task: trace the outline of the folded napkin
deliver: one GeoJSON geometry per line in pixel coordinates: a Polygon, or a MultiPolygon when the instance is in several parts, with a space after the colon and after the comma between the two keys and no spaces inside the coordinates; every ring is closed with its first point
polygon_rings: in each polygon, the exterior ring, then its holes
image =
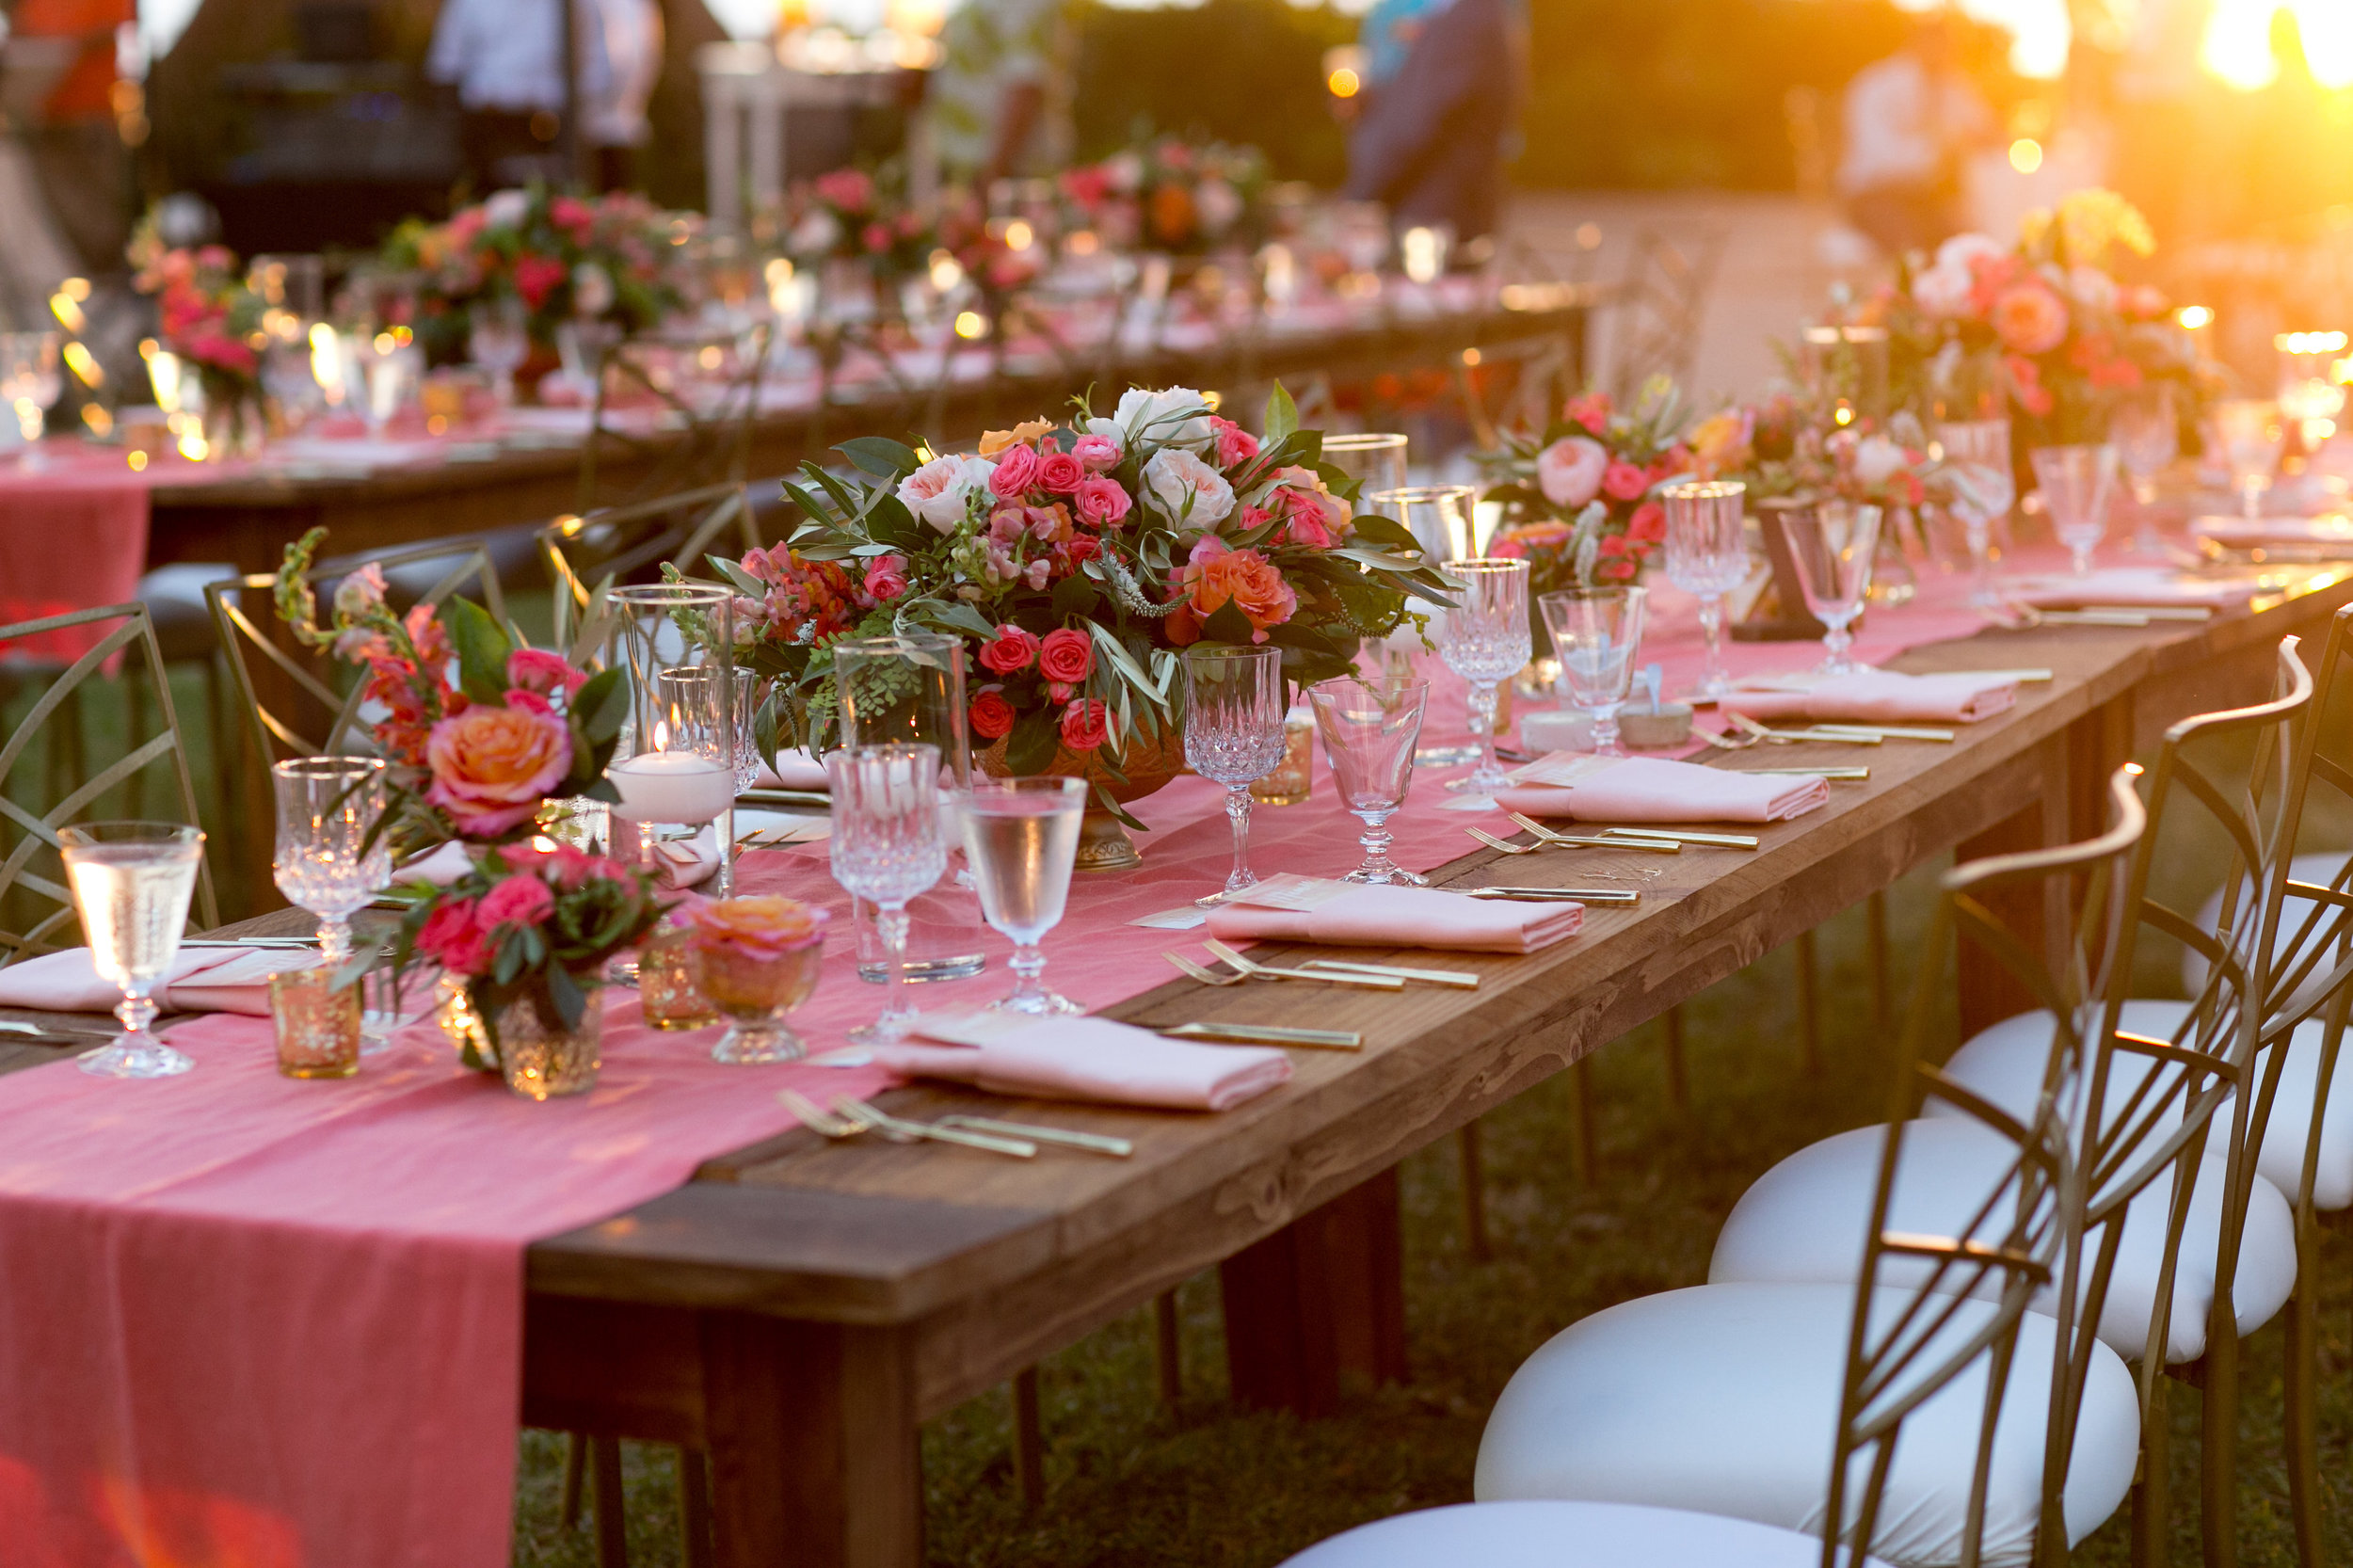
{"type": "Polygon", "coordinates": [[[1914,675],[1881,670],[1863,670],[1849,675],[1745,684],[1720,700],[1720,709],[1761,720],[1935,724],[1974,723],[2005,712],[2015,704],[2018,684],[2011,678],[1970,673],[1914,675]]]}
{"type": "Polygon", "coordinates": [[[1572,902],[1544,903],[1477,900],[1452,891],[1396,886],[1366,886],[1286,876],[1272,878],[1208,913],[1207,931],[1221,940],[1297,940],[1331,945],[1404,946],[1528,954],[1570,938],[1580,929],[1585,906],[1572,902]]]}
{"type": "MultiPolygon", "coordinates": [[[[184,948],[177,956],[164,984],[156,989],[153,1000],[167,1012],[213,1011],[268,1016],[268,980],[275,973],[310,967],[318,961],[317,952],[309,949],[184,948]]],[[[53,1012],[110,1012],[122,999],[118,987],[97,976],[88,949],[77,948],[21,961],[0,969],[0,1005],[53,1012]]]]}
{"type": "Polygon", "coordinates": [[[2191,520],[2190,532],[2230,548],[2245,549],[2269,545],[2353,550],[2353,517],[2339,512],[2301,517],[2266,517],[2250,520],[2240,517],[2204,516],[2191,520]]]}
{"type": "Polygon", "coordinates": [[[1654,758],[1602,758],[1561,753],[1515,771],[1513,783],[1493,792],[1501,808],[1531,816],[1620,823],[1769,823],[1793,818],[1828,803],[1830,787],[1823,778],[1758,775],[1654,758]]]}
{"type": "Polygon", "coordinates": [[[804,747],[779,751],[775,768],[762,761],[754,787],[765,789],[826,790],[830,785],[824,762],[804,747]]]}
{"type": "Polygon", "coordinates": [[[474,856],[467,845],[454,840],[443,842],[425,854],[400,866],[394,873],[396,883],[426,882],[438,887],[445,887],[468,873],[472,868],[474,856]]]}
{"type": "Polygon", "coordinates": [[[1088,1100],[1183,1110],[1223,1111],[1273,1089],[1291,1077],[1290,1062],[1284,1051],[1267,1048],[1206,1046],[1170,1039],[1139,1028],[1096,1017],[1015,1018],[995,1015],[977,1018],[966,1016],[918,1021],[917,1032],[968,1042],[950,1044],[904,1043],[873,1048],[873,1062],[900,1073],[969,1083],[989,1093],[1034,1097],[1088,1100]]]}
{"type": "Polygon", "coordinates": [[[2261,585],[2249,578],[2214,578],[2186,573],[2167,567],[2124,567],[2097,569],[2084,576],[2061,576],[2031,580],[2015,586],[2014,597],[2030,605],[2049,610],[2089,606],[2158,607],[2182,606],[2221,607],[2245,603],[2261,585]]]}

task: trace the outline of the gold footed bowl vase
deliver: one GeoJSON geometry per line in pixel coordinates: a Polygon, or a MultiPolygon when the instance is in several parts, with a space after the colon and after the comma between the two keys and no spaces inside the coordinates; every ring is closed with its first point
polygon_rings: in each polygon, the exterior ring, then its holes
{"type": "MultiPolygon", "coordinates": [[[[1138,730],[1129,736],[1117,760],[1116,770],[1105,764],[1098,754],[1080,754],[1059,748],[1041,775],[1083,777],[1123,807],[1158,792],[1185,771],[1180,729],[1138,730]]],[[[1123,871],[1142,865],[1144,857],[1121,823],[1092,798],[1082,820],[1073,868],[1080,872],[1123,871]]],[[[1006,761],[1007,741],[1000,739],[978,756],[983,772],[993,777],[1014,776],[1006,761]]]]}

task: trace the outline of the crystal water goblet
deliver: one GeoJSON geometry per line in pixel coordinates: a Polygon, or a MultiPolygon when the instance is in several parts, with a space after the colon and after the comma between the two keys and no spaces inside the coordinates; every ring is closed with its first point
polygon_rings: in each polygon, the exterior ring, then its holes
{"type": "Polygon", "coordinates": [[[2073,573],[2079,577],[2089,574],[2093,552],[2105,532],[2106,515],[2118,471],[2118,452],[2112,444],[2041,447],[2030,454],[2040,490],[2057,537],[2071,552],[2073,573]]]}
{"type": "Polygon", "coordinates": [[[168,1077],[190,1071],[194,1061],[155,1037],[150,1029],[159,1010],[152,993],[169,972],[179,948],[200,864],[204,836],[198,828],[168,824],[128,821],[87,824],[59,829],[57,836],[68,887],[99,977],[115,984],[123,994],[116,1014],[126,1031],[117,1041],[79,1058],[82,1072],[136,1080],[168,1077]]]}
{"type": "Polygon", "coordinates": [[[1345,677],[1318,683],[1307,693],[1338,793],[1349,810],[1365,824],[1359,841],[1367,858],[1343,880],[1367,884],[1428,886],[1428,879],[1396,865],[1387,854],[1394,839],[1385,824],[1401,806],[1409,789],[1430,689],[1428,680],[1410,677],[1386,676],[1370,678],[1345,677]]]}
{"type": "Polygon", "coordinates": [[[876,904],[876,921],[888,955],[887,1001],[875,1023],[852,1032],[851,1038],[866,1043],[890,1043],[902,1038],[915,1012],[905,1001],[902,962],[908,925],[907,902],[936,885],[946,868],[947,847],[939,830],[939,751],[933,745],[894,744],[840,748],[825,756],[831,801],[830,859],[835,880],[847,891],[876,904]]]}
{"type": "Polygon", "coordinates": [[[1474,773],[1447,786],[1449,790],[1474,796],[1488,796],[1506,780],[1495,756],[1498,688],[1529,663],[1533,646],[1529,615],[1530,567],[1526,559],[1472,558],[1446,560],[1441,571],[1463,584],[1456,606],[1440,614],[1437,643],[1446,664],[1467,682],[1469,724],[1481,750],[1474,773]]]}
{"type": "Polygon", "coordinates": [[[1839,500],[1824,500],[1809,507],[1789,508],[1775,514],[1788,546],[1807,609],[1824,624],[1825,657],[1815,672],[1824,675],[1848,675],[1861,668],[1848,654],[1852,639],[1849,627],[1861,610],[1868,591],[1883,514],[1880,506],[1839,500]]]}
{"type": "Polygon", "coordinates": [[[986,921],[1016,945],[1010,967],[1016,977],[1015,990],[991,1005],[997,1010],[1040,1016],[1081,1013],[1083,1007],[1047,989],[1042,981],[1045,960],[1038,944],[1064,916],[1089,785],[1085,779],[1057,776],[976,778],[959,805],[964,843],[986,921]]]}
{"type": "Polygon", "coordinates": [[[1666,521],[1665,562],[1668,578],[1676,587],[1696,596],[1705,645],[1705,667],[1696,696],[1718,699],[1731,689],[1721,658],[1723,595],[1744,583],[1751,569],[1744,536],[1745,485],[1737,482],[1711,481],[1673,485],[1661,491],[1666,521]]]}
{"type": "MultiPolygon", "coordinates": [[[[319,917],[320,968],[331,976],[346,968],[353,954],[350,916],[366,907],[392,880],[392,845],[382,822],[388,804],[385,762],[380,759],[352,756],[322,756],[276,761],[271,770],[277,814],[273,879],[289,903],[319,917]]],[[[362,1055],[386,1050],[396,1018],[380,1010],[362,1014],[362,1055]]]]}
{"type": "Polygon", "coordinates": [[[1543,595],[1538,601],[1562,668],[1572,700],[1593,716],[1593,751],[1597,756],[1621,757],[1625,754],[1619,743],[1618,714],[1629,694],[1645,623],[1647,590],[1638,585],[1565,590],[1543,595]]]}
{"type": "Polygon", "coordinates": [[[2212,409],[2213,427],[2232,473],[2234,488],[2241,491],[2243,517],[2251,522],[2261,518],[2263,494],[2270,486],[2284,445],[2285,426],[2277,403],[2254,399],[2230,399],[2216,403],[2212,409]]]}
{"type": "Polygon", "coordinates": [[[2162,555],[2163,546],[2155,526],[2156,479],[2178,456],[2178,423],[2170,387],[2153,383],[2121,399],[2111,417],[2111,437],[2134,496],[2136,514],[2135,550],[2144,555],[2162,555]]]}
{"type": "Polygon", "coordinates": [[[469,319],[468,353],[472,361],[492,373],[495,401],[502,411],[513,407],[516,397],[516,373],[530,357],[527,308],[518,296],[478,301],[472,309],[469,319]]]}
{"type": "Polygon", "coordinates": [[[2007,418],[1939,423],[1935,435],[1956,491],[1950,509],[1961,523],[1972,561],[1971,604],[1983,609],[1999,602],[1992,579],[1992,535],[1994,522],[2009,514],[2017,498],[2011,454],[2011,427],[2007,418]]]}
{"type": "Polygon", "coordinates": [[[1223,890],[1231,894],[1258,881],[1247,860],[1252,797],[1249,785],[1272,772],[1283,760],[1286,745],[1287,686],[1282,672],[1282,650],[1274,646],[1234,647],[1195,645],[1182,654],[1186,696],[1183,737],[1186,762],[1196,774],[1225,786],[1234,845],[1233,863],[1223,890]]]}

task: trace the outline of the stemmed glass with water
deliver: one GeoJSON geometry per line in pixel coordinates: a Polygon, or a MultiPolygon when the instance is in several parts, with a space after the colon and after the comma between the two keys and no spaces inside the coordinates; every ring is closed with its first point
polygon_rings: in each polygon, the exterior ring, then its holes
{"type": "Polygon", "coordinates": [[[1016,979],[1013,992],[991,1005],[1000,1011],[1043,1016],[1082,1013],[1082,1006],[1047,989],[1041,980],[1046,962],[1038,944],[1064,916],[1089,784],[1083,778],[1050,776],[974,779],[961,805],[964,844],[986,921],[1015,944],[1010,966],[1016,979]]]}
{"type": "MultiPolygon", "coordinates": [[[[323,756],[284,760],[271,765],[277,821],[273,879],[291,904],[319,917],[320,968],[331,974],[346,966],[353,953],[349,918],[368,904],[392,879],[392,845],[381,826],[388,801],[383,760],[354,756],[323,756]]],[[[380,1018],[367,1045],[383,1049],[388,1039],[380,1018]]]]}
{"type": "Polygon", "coordinates": [[[1498,689],[1529,662],[1533,647],[1529,616],[1529,563],[1524,559],[1472,558],[1445,561],[1441,570],[1463,584],[1456,606],[1439,615],[1438,645],[1446,664],[1468,683],[1467,705],[1471,729],[1481,747],[1478,764],[1471,775],[1448,786],[1449,790],[1485,798],[1506,782],[1497,760],[1495,736],[1498,689]]]}
{"type": "Polygon", "coordinates": [[[2260,520],[2264,494],[2268,488],[2284,447],[2285,425],[2276,403],[2251,399],[2233,399],[2215,403],[2212,411],[2213,427],[2232,473],[2234,487],[2241,492],[2244,518],[2250,522],[2260,520]]]}
{"type": "Polygon", "coordinates": [[[189,1072],[195,1063],[150,1032],[159,1010],[152,993],[168,977],[177,954],[200,865],[204,835],[195,827],[147,822],[108,822],[64,827],[57,834],[67,884],[99,977],[115,984],[124,997],[115,1013],[126,1031],[117,1041],[80,1057],[81,1071],[96,1075],[143,1080],[189,1072]]]}
{"type": "Polygon", "coordinates": [[[2118,472],[2118,451],[2112,444],[2041,447],[2030,454],[2040,491],[2056,536],[2071,552],[2073,572],[2079,577],[2089,575],[2094,550],[2105,534],[2107,511],[2118,472]]]}
{"type": "Polygon", "coordinates": [[[1248,864],[1248,838],[1252,799],[1248,785],[1273,771],[1285,756],[1287,693],[1279,647],[1260,647],[1194,646],[1183,654],[1186,693],[1183,742],[1187,764],[1198,775],[1225,786],[1234,842],[1233,863],[1224,891],[1232,894],[1256,884],[1258,879],[1248,864]]]}
{"type": "Polygon", "coordinates": [[[1851,674],[1863,668],[1848,655],[1853,638],[1849,627],[1861,611],[1868,592],[1883,514],[1880,506],[1841,500],[1823,500],[1809,507],[1790,508],[1777,513],[1808,611],[1824,625],[1825,658],[1814,673],[1829,676],[1851,674]]]}
{"type": "Polygon", "coordinates": [[[23,468],[35,472],[46,466],[41,440],[48,409],[63,392],[59,335],[52,330],[0,333],[0,398],[16,415],[24,445],[20,461],[23,468]]]}
{"type": "Polygon", "coordinates": [[[2164,550],[2155,526],[2156,480],[2178,456],[2178,426],[2170,387],[2153,383],[2122,399],[2111,418],[2111,435],[2122,467],[2130,480],[2136,505],[2136,551],[2144,555],[2160,555],[2164,550]]]}
{"type": "Polygon", "coordinates": [[[1541,596],[1538,602],[1561,664],[1572,700],[1593,716],[1593,751],[1597,756],[1619,757],[1625,755],[1619,743],[1618,714],[1628,696],[1646,618],[1647,590],[1638,585],[1564,590],[1541,596]]]}
{"type": "Polygon", "coordinates": [[[1992,579],[1992,534],[1994,521],[2008,516],[2016,500],[2016,483],[2012,467],[2010,424],[2007,418],[1939,423],[1935,432],[1945,470],[1956,490],[1949,509],[1961,523],[1972,564],[1971,604],[1983,609],[1999,602],[1992,579]]]}
{"type": "Polygon", "coordinates": [[[1367,858],[1343,879],[1354,883],[1428,886],[1428,879],[1396,865],[1387,855],[1393,838],[1385,823],[1401,805],[1408,792],[1430,688],[1426,680],[1385,675],[1377,678],[1340,678],[1317,684],[1307,694],[1341,800],[1365,825],[1359,842],[1367,858]]]}
{"type": "Polygon", "coordinates": [[[892,744],[839,748],[825,756],[831,804],[830,860],[835,880],[847,891],[876,905],[876,922],[888,956],[886,1006],[874,1023],[850,1032],[861,1043],[892,1043],[903,1037],[915,1011],[905,1003],[903,962],[908,924],[907,903],[937,883],[947,865],[947,849],[939,820],[940,752],[930,744],[892,744]]]}
{"type": "Polygon", "coordinates": [[[1746,487],[1738,482],[1710,481],[1673,485],[1661,491],[1666,521],[1666,572],[1674,586],[1696,597],[1705,644],[1705,668],[1696,695],[1706,699],[1720,698],[1731,690],[1721,654],[1724,594],[1744,583],[1751,568],[1742,527],[1746,487]]]}
{"type": "Polygon", "coordinates": [[[472,361],[492,373],[495,399],[502,411],[513,407],[516,396],[516,373],[529,358],[528,312],[521,298],[509,296],[476,302],[469,316],[468,352],[472,361]]]}

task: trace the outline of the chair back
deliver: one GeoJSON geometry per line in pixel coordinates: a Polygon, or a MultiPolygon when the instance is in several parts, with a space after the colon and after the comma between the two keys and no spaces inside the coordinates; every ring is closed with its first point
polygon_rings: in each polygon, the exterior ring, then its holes
{"type": "Polygon", "coordinates": [[[589,437],[583,446],[576,506],[588,512],[604,500],[622,505],[688,488],[745,479],[773,328],[764,321],[744,329],[686,337],[629,340],[592,354],[594,383],[589,437]],[[645,472],[615,497],[600,496],[603,473],[616,456],[644,465],[645,472]],[[657,410],[649,427],[623,411],[630,405],[657,410]]]}
{"type": "MultiPolygon", "coordinates": [[[[132,602],[88,609],[0,627],[0,642],[71,629],[108,627],[96,642],[51,680],[27,715],[0,744],[0,966],[74,943],[72,905],[58,853],[57,829],[89,819],[106,795],[148,769],[168,764],[178,792],[179,822],[200,826],[191,775],[174,711],[163,656],[144,606],[132,602]],[[65,744],[64,731],[78,721],[81,691],[95,677],[120,681],[135,666],[154,688],[162,718],[162,729],[84,778],[64,778],[56,799],[38,811],[20,803],[12,787],[34,772],[39,750],[65,744]],[[125,667],[110,676],[104,672],[118,658],[125,667]]],[[[194,917],[200,930],[219,923],[210,866],[200,861],[194,917]]],[[[76,772],[88,764],[78,755],[76,772]]]]}
{"type": "MultiPolygon", "coordinates": [[[[2114,915],[2147,822],[2127,768],[2109,780],[2114,823],[2105,834],[2081,843],[1964,863],[1946,872],[1902,1036],[1902,1071],[1895,1085],[1852,1320],[1826,1513],[1824,1564],[1842,1562],[1841,1540],[1859,1546],[1874,1538],[1903,1422],[1930,1398],[1983,1365],[1989,1390],[1973,1464],[1961,1568],[1974,1568],[1982,1548],[1997,1420],[2028,1304],[2060,1286],[2057,1345],[2073,1350],[2065,1306],[2081,1247],[2086,1190],[2068,1127],[2064,1096],[2090,1055],[2089,1032],[2118,950],[2114,915]],[[1984,1099],[1931,1064],[1949,992],[1945,956],[1961,943],[1979,949],[2043,1003],[2057,1020],[2035,1112],[2023,1121],[1984,1099]],[[1894,1229],[1896,1187],[1915,1098],[1922,1086],[2002,1139],[2009,1156],[1992,1170],[1966,1224],[1948,1237],[1894,1229]],[[2041,921],[2042,936],[2012,930],[1995,911],[2022,892],[2057,909],[2079,882],[2088,890],[2077,921],[2041,921]]],[[[2042,1534],[2066,1544],[2059,1497],[2073,1432],[2073,1379],[2054,1375],[2045,1461],[2042,1534]]]]}
{"type": "Polygon", "coordinates": [[[671,565],[695,577],[707,552],[725,546],[741,555],[761,543],[747,486],[739,482],[710,486],[642,503],[555,519],[539,532],[539,545],[553,583],[554,648],[572,652],[600,591],[616,585],[661,581],[663,566],[671,565]]]}
{"type": "MultiPolygon", "coordinates": [[[[249,738],[264,767],[284,758],[374,751],[360,710],[364,686],[330,651],[304,649],[280,632],[273,605],[274,575],[248,574],[206,584],[205,595],[237,689],[249,738]]],[[[500,582],[488,551],[479,542],[434,541],[395,551],[357,554],[319,563],[303,579],[321,600],[329,600],[341,580],[371,563],[382,568],[391,586],[387,600],[403,613],[417,604],[439,606],[453,594],[465,592],[502,623],[507,618],[500,582]],[[420,593],[402,588],[430,577],[420,593]]]]}
{"type": "Polygon", "coordinates": [[[1710,230],[1683,237],[1648,231],[1639,235],[1615,304],[1613,323],[1613,390],[1618,402],[1630,405],[1648,379],[1662,375],[1688,386],[1695,364],[1709,292],[1728,238],[1721,230],[1710,230]]]}

